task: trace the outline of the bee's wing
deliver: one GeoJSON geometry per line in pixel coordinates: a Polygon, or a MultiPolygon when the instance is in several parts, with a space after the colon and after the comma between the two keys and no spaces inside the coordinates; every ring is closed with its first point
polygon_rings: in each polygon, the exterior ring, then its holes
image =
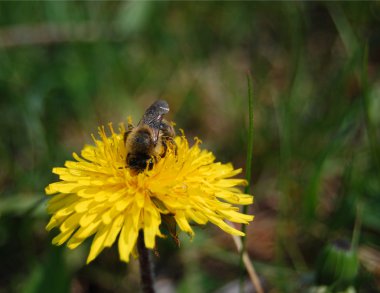
{"type": "Polygon", "coordinates": [[[162,120],[164,115],[170,111],[169,106],[167,102],[163,100],[159,100],[155,102],[145,111],[145,112],[140,122],[139,121],[139,125],[143,124],[148,126],[151,128],[154,142],[155,143],[158,141],[160,128],[162,120]]]}

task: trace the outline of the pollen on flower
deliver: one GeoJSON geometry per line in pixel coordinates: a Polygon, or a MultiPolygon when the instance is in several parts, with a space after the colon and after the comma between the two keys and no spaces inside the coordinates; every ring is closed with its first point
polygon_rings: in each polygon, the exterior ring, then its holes
{"type": "Polygon", "coordinates": [[[241,172],[241,168],[236,170],[231,165],[215,162],[214,154],[200,148],[201,141],[197,138],[194,145],[190,147],[184,133],[174,138],[177,148],[175,152],[169,148],[165,156],[156,162],[152,168],[135,175],[126,165],[126,148],[124,140],[125,127],[122,123],[116,132],[110,123],[108,136],[104,127],[99,127],[99,139],[93,137],[94,145],[85,145],[80,154],[73,154],[74,161],[67,161],[64,167],[53,168],[53,172],[59,176],[60,181],[49,184],[45,190],[49,197],[47,209],[51,217],[46,230],[58,228],[60,233],[53,239],[53,244],[59,245],[66,243],[69,248],[74,249],[86,239],[93,236],[91,248],[86,263],[94,260],[105,247],[111,247],[117,240],[120,259],[127,263],[135,248],[139,231],[143,229],[145,246],[152,250],[155,246],[156,237],[163,237],[160,228],[164,221],[168,225],[173,222],[183,231],[192,236],[194,232],[190,224],[192,222],[202,225],[211,222],[226,232],[235,235],[245,235],[224,221],[246,224],[253,220],[253,216],[240,213],[236,205],[250,205],[253,201],[252,196],[241,192],[238,186],[246,186],[246,180],[232,178],[241,172]]]}

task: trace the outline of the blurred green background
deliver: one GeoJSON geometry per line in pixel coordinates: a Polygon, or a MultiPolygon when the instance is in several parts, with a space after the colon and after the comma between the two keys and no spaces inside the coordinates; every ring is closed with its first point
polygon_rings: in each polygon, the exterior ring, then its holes
{"type": "MultiPolygon", "coordinates": [[[[255,214],[255,220],[248,228],[247,248],[266,292],[304,292],[314,284],[318,255],[326,244],[337,238],[351,239],[356,225],[360,271],[353,285],[360,292],[379,292],[380,281],[380,2],[218,2],[76,2],[1,2],[0,6],[0,193],[0,292],[135,292],[139,287],[138,265],[134,260],[128,265],[119,262],[115,247],[105,251],[89,266],[84,265],[90,241],[73,251],[50,245],[54,233],[47,233],[44,228],[47,223],[44,189],[47,184],[58,179],[50,171],[55,166],[61,166],[86,143],[91,143],[90,133],[96,133],[98,125],[123,122],[129,114],[137,121],[147,106],[157,98],[167,99],[171,107],[170,118],[191,137],[202,138],[204,147],[213,151],[221,162],[233,162],[234,166],[245,168],[248,124],[247,73],[252,73],[254,92],[254,141],[252,189],[256,202],[249,212],[255,214]]],[[[236,292],[239,278],[239,258],[231,238],[212,226],[196,229],[196,238],[191,242],[184,236],[179,249],[169,240],[160,240],[158,246],[160,257],[155,257],[157,286],[162,292],[236,292]]]]}

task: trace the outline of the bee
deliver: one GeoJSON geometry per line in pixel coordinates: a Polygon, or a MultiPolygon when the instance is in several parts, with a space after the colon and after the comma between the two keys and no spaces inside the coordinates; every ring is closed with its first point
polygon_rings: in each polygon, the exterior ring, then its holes
{"type": "Polygon", "coordinates": [[[169,106],[167,102],[163,100],[158,100],[147,108],[142,118],[136,127],[128,124],[128,131],[123,135],[127,150],[126,161],[127,166],[136,174],[148,169],[150,170],[159,159],[165,156],[168,148],[170,147],[176,150],[176,145],[174,141],[175,131],[171,123],[162,118],[162,117],[170,111],[169,106]]]}

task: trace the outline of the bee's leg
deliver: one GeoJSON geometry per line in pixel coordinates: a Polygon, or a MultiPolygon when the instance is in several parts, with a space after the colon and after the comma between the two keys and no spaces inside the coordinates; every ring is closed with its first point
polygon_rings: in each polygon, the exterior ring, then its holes
{"type": "Polygon", "coordinates": [[[165,144],[167,148],[168,142],[170,142],[170,147],[174,150],[174,154],[177,155],[177,145],[173,137],[170,136],[166,137],[166,139],[165,144]]]}
{"type": "Polygon", "coordinates": [[[160,125],[160,129],[163,137],[162,141],[165,149],[164,150],[164,154],[166,153],[167,149],[167,147],[170,147],[174,149],[175,155],[177,155],[177,146],[174,140],[175,135],[175,131],[173,125],[169,122],[164,119],[163,119],[160,125]],[[170,146],[168,145],[168,141],[170,141],[170,146]]]}
{"type": "MultiPolygon", "coordinates": [[[[126,131],[123,135],[123,139],[124,145],[126,145],[127,139],[129,135],[132,131],[133,126],[130,124],[128,124],[128,131],[126,131]]],[[[127,149],[127,154],[126,159],[127,167],[129,164],[129,154],[127,149]]]]}
{"type": "Polygon", "coordinates": [[[169,138],[172,144],[172,146],[174,150],[176,157],[177,155],[177,145],[173,137],[171,137],[169,138]]]}
{"type": "Polygon", "coordinates": [[[174,137],[175,135],[175,131],[173,126],[167,120],[163,119],[160,124],[160,131],[162,132],[163,136],[168,137],[174,137]]]}
{"type": "Polygon", "coordinates": [[[151,170],[153,168],[154,164],[156,164],[158,161],[157,157],[153,155],[154,156],[149,157],[151,158],[147,160],[146,163],[146,168],[147,170],[151,170]]]}
{"type": "Polygon", "coordinates": [[[123,137],[124,145],[126,142],[129,134],[130,134],[132,130],[129,130],[124,133],[123,137]]]}
{"type": "Polygon", "coordinates": [[[132,124],[128,123],[127,127],[127,131],[124,133],[123,138],[124,144],[126,143],[128,136],[131,132],[134,127],[132,124]]]}
{"type": "Polygon", "coordinates": [[[174,154],[177,155],[177,146],[175,142],[173,137],[165,137],[165,139],[162,139],[162,140],[163,151],[161,153],[161,157],[165,157],[165,156],[169,147],[170,148],[173,150],[174,150],[174,154]]]}
{"type": "Polygon", "coordinates": [[[167,150],[168,147],[165,139],[162,139],[162,142],[161,142],[163,149],[160,155],[162,158],[165,157],[167,150]]]}

